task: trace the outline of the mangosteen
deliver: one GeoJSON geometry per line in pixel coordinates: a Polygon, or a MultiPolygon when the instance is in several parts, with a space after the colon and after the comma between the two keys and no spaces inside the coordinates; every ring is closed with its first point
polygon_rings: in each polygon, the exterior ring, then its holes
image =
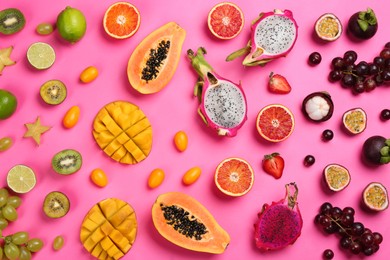
{"type": "Polygon", "coordinates": [[[334,109],[334,105],[330,95],[326,92],[315,92],[310,94],[303,100],[302,105],[302,110],[305,116],[310,120],[317,122],[322,122],[327,120],[331,118],[334,109]]]}
{"type": "Polygon", "coordinates": [[[367,8],[367,10],[365,11],[361,11],[354,14],[350,17],[348,24],[348,30],[352,35],[358,39],[360,39],[364,40],[372,38],[376,33],[378,28],[378,24],[376,16],[374,12],[371,8],[367,8]]]}
{"type": "Polygon", "coordinates": [[[363,154],[365,159],[369,162],[373,164],[378,165],[386,164],[390,162],[390,139],[386,139],[385,137],[376,135],[378,136],[372,136],[367,139],[366,140],[363,145],[363,154]]]}

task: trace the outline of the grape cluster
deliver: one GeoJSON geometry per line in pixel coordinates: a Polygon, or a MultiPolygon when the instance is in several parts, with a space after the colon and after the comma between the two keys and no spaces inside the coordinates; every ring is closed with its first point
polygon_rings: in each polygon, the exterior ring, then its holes
{"type": "Polygon", "coordinates": [[[344,53],[343,57],[334,57],[331,64],[332,65],[332,69],[329,74],[329,80],[333,82],[341,81],[341,85],[342,87],[351,89],[354,94],[359,94],[365,92],[369,92],[380,86],[387,84],[388,86],[390,83],[390,41],[384,47],[378,56],[375,57],[372,62],[361,61],[356,64],[358,56],[356,52],[352,50],[350,50],[344,53]]]}
{"type": "Polygon", "coordinates": [[[333,206],[328,202],[326,202],[321,205],[319,214],[316,215],[314,222],[321,226],[324,231],[329,234],[338,234],[340,237],[340,247],[343,249],[348,250],[353,254],[357,254],[362,253],[368,257],[378,251],[383,238],[381,234],[377,232],[373,232],[367,228],[360,222],[356,222],[354,218],[355,210],[351,207],[346,207],[343,209],[333,206]]]}
{"type": "Polygon", "coordinates": [[[16,259],[23,260],[29,260],[33,257],[31,253],[38,252],[43,246],[43,241],[38,238],[30,238],[28,232],[18,232],[3,237],[3,230],[7,227],[9,222],[16,221],[18,217],[16,209],[21,205],[21,199],[17,196],[11,196],[6,188],[0,188],[0,237],[4,242],[0,244],[0,259],[8,259],[12,260],[16,259]]]}

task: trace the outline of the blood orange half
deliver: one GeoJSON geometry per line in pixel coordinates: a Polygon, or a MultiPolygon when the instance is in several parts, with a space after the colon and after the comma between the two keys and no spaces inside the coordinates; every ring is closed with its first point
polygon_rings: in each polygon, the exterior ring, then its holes
{"type": "Polygon", "coordinates": [[[244,25],[244,18],[243,13],[240,8],[236,5],[232,3],[227,2],[223,2],[214,6],[210,11],[208,15],[208,27],[214,36],[215,35],[217,38],[226,40],[231,39],[237,36],[241,31],[244,25]]]}
{"type": "Polygon", "coordinates": [[[292,133],[294,129],[294,117],[291,111],[286,107],[282,105],[278,104],[272,104],[267,106],[260,110],[257,117],[256,122],[256,126],[259,134],[264,138],[269,141],[274,142],[280,142],[288,138],[292,133]]]}
{"type": "Polygon", "coordinates": [[[227,158],[220,163],[216,169],[215,174],[215,183],[219,190],[225,194],[231,196],[237,197],[246,194],[252,188],[254,180],[254,173],[252,168],[249,163],[242,159],[236,158],[227,158]]]}
{"type": "Polygon", "coordinates": [[[118,2],[113,4],[109,7],[105,13],[103,20],[103,25],[105,30],[107,34],[114,38],[119,39],[124,39],[130,37],[136,33],[140,25],[140,14],[137,8],[133,5],[129,3],[125,2],[118,2]]]}

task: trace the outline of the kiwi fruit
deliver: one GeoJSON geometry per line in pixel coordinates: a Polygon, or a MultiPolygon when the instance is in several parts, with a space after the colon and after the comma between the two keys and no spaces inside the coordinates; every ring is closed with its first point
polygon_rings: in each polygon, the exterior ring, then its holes
{"type": "Polygon", "coordinates": [[[70,202],[68,198],[64,193],[57,191],[53,191],[46,195],[45,200],[44,198],[43,209],[44,213],[50,218],[60,218],[66,215],[68,212],[70,208],[70,202]]]}
{"type": "Polygon", "coordinates": [[[81,168],[82,164],[82,158],[81,154],[77,151],[72,149],[66,149],[59,152],[53,156],[52,161],[52,167],[56,173],[63,175],[68,175],[72,174],[76,172],[81,168]]]}
{"type": "Polygon", "coordinates": [[[13,8],[10,8],[0,11],[0,33],[7,35],[10,35],[16,33],[20,31],[24,28],[26,22],[23,14],[19,9],[13,8]]]}
{"type": "Polygon", "coordinates": [[[65,99],[67,95],[67,89],[64,83],[58,80],[49,80],[42,85],[40,89],[40,95],[44,102],[51,105],[57,105],[62,103],[65,99]]]}

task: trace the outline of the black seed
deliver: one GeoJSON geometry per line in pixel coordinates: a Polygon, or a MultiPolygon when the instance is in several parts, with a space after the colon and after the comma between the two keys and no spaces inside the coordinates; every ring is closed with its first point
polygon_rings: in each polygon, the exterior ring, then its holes
{"type": "Polygon", "coordinates": [[[154,79],[158,76],[159,70],[158,70],[166,58],[170,47],[170,41],[164,41],[164,40],[159,43],[157,49],[151,49],[149,54],[149,58],[146,63],[146,65],[143,69],[142,71],[142,75],[141,79],[145,80],[147,82],[150,80],[154,79]]]}

